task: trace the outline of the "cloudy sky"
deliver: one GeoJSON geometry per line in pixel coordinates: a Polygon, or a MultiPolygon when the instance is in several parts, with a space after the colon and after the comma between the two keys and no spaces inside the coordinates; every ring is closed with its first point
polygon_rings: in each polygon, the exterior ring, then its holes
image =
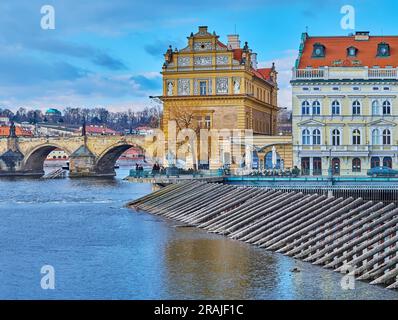
{"type": "Polygon", "coordinates": [[[289,79],[299,45],[301,33],[308,27],[309,35],[346,35],[353,30],[342,30],[340,25],[342,5],[350,4],[356,9],[356,30],[365,30],[375,34],[398,34],[398,26],[395,21],[398,10],[397,1],[305,0],[247,0],[243,1],[227,0],[110,0],[0,0],[0,107],[15,109],[21,106],[44,109],[50,107],[63,108],[69,106],[91,107],[102,106],[115,110],[139,108],[150,103],[148,96],[161,94],[161,77],[160,72],[163,61],[163,55],[169,44],[181,49],[186,46],[186,37],[200,25],[208,25],[210,31],[216,31],[226,43],[226,35],[233,33],[235,29],[257,54],[261,66],[270,66],[274,60],[279,72],[280,85],[279,100],[280,105],[290,107],[290,94],[289,79]],[[40,25],[42,17],[40,10],[43,5],[52,5],[55,10],[55,30],[43,30],[40,25]]]}

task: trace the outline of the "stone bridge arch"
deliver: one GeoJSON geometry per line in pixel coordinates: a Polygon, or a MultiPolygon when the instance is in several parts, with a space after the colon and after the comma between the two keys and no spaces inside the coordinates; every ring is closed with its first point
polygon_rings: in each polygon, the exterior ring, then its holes
{"type": "Polygon", "coordinates": [[[44,163],[48,155],[54,150],[58,148],[64,150],[69,156],[73,151],[61,144],[50,142],[49,142],[35,146],[30,150],[27,151],[24,155],[24,159],[22,163],[22,169],[27,173],[44,174],[44,163]]]}
{"type": "Polygon", "coordinates": [[[112,145],[108,147],[99,154],[95,162],[95,172],[99,175],[114,175],[116,174],[114,169],[116,162],[124,152],[133,147],[139,148],[145,152],[145,148],[140,144],[135,141],[131,141],[125,140],[112,145]]]}

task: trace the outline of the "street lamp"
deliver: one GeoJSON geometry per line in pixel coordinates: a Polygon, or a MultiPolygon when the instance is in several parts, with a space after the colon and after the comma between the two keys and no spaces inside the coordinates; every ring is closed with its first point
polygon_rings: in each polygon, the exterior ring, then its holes
{"type": "Polygon", "coordinates": [[[329,168],[328,177],[331,181],[332,179],[332,157],[331,159],[332,155],[332,148],[330,148],[329,151],[329,168]]]}

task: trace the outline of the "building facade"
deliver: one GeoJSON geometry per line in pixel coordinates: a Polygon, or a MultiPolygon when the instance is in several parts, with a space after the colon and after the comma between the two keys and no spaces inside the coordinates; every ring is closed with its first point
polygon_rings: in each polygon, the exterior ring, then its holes
{"type": "Polygon", "coordinates": [[[370,168],[384,166],[396,169],[398,165],[398,111],[397,107],[398,79],[398,36],[370,36],[368,32],[358,32],[354,35],[330,37],[310,37],[306,32],[302,36],[302,40],[292,78],[293,108],[292,124],[293,128],[293,161],[303,175],[366,175],[370,168]]]}
{"type": "Polygon", "coordinates": [[[163,93],[160,97],[164,104],[162,127],[167,136],[168,120],[176,120],[178,127],[221,129],[253,129],[255,134],[272,135],[276,134],[277,100],[277,74],[274,67],[268,68],[258,68],[256,54],[252,52],[247,43],[241,48],[239,35],[229,35],[227,45],[221,42],[218,35],[208,32],[208,27],[200,27],[198,32],[189,36],[187,46],[180,50],[169,48],[166,53],[162,72],[163,78],[163,93]],[[179,125],[179,116],[184,118],[183,125],[179,125]],[[185,122],[185,118],[189,118],[190,123],[185,122]]]}

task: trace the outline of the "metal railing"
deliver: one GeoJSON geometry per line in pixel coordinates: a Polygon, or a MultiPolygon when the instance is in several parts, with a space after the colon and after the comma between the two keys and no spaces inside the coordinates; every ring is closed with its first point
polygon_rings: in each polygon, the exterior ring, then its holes
{"type": "Polygon", "coordinates": [[[357,67],[326,67],[324,68],[293,69],[293,80],[308,80],[321,79],[325,80],[332,79],[398,79],[398,68],[379,68],[357,67]]]}

